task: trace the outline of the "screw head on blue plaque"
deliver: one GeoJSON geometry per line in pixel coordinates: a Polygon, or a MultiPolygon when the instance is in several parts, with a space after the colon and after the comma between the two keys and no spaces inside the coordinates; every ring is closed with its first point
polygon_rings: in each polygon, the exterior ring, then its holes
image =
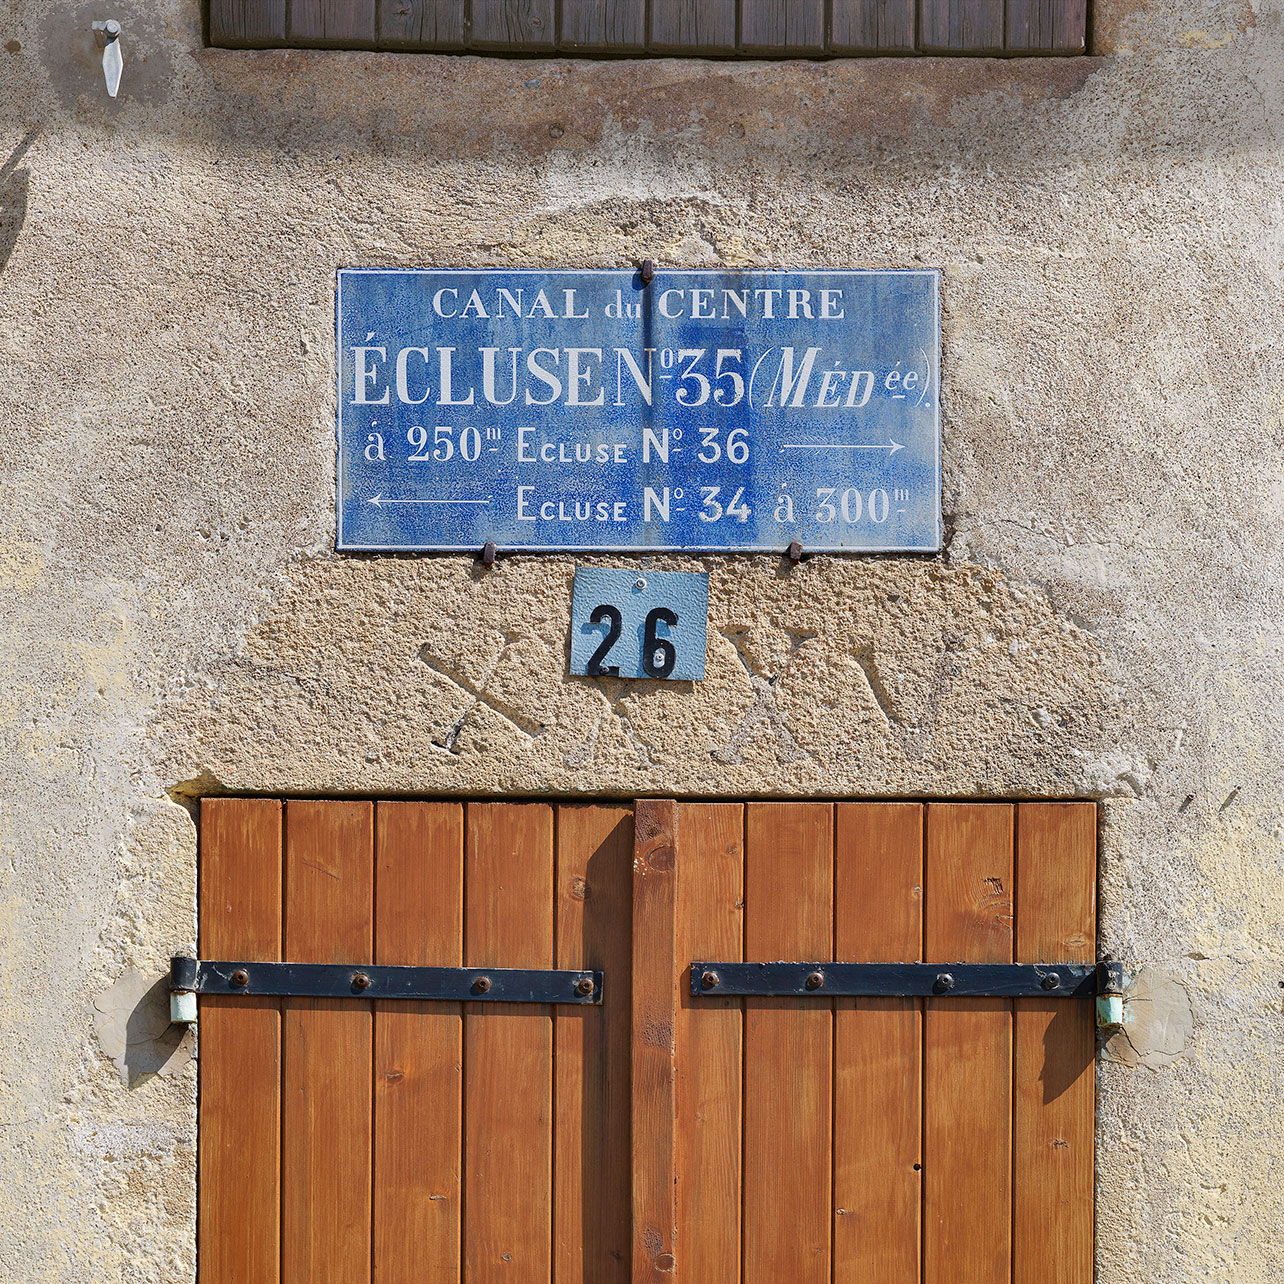
{"type": "Polygon", "coordinates": [[[339,550],[475,550],[490,542],[508,550],[782,551],[795,541],[811,552],[932,552],[941,547],[939,374],[940,358],[939,274],[935,271],[658,272],[648,286],[631,271],[420,271],[350,269],[337,277],[339,550]]]}

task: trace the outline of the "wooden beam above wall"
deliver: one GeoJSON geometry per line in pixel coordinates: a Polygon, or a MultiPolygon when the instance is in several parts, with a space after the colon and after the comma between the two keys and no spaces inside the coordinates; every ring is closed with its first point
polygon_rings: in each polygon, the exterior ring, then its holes
{"type": "Polygon", "coordinates": [[[544,56],[632,57],[809,58],[927,54],[962,56],[1074,55],[1086,52],[1087,0],[820,0],[606,0],[419,0],[209,0],[210,45],[228,48],[307,47],[544,56]]]}

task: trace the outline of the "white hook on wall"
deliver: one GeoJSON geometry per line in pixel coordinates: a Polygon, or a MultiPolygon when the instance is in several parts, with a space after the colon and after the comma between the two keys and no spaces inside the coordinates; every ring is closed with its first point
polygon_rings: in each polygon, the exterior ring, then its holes
{"type": "Polygon", "coordinates": [[[92,24],[99,44],[103,51],[102,66],[108,94],[114,99],[117,95],[123,67],[123,57],[120,40],[121,26],[119,21],[113,20],[97,21],[92,24]]]}

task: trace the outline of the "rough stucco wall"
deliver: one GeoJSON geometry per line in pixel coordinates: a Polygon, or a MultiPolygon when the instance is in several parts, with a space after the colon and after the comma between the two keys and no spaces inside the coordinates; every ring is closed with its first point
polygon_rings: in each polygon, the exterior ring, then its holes
{"type": "Polygon", "coordinates": [[[0,511],[0,1011],[0,1279],[176,1281],[193,1272],[194,1067],[184,1046],[156,1046],[144,1015],[120,1030],[139,983],[193,937],[195,830],[181,800],[208,789],[382,793],[500,791],[1092,796],[1104,799],[1102,943],[1191,997],[1195,1029],[1181,1056],[1101,1069],[1099,1275],[1104,1284],[1254,1284],[1284,1277],[1277,1194],[1283,1154],[1284,805],[1281,801],[1284,277],[1284,34],[1280,7],[1184,3],[1096,13],[1099,58],[1064,61],[721,65],[560,63],[203,50],[195,3],[0,4],[0,409],[7,503],[0,511]],[[487,575],[462,558],[336,559],[333,546],[332,272],[340,265],[620,266],[645,253],[667,266],[940,266],[944,275],[945,555],[931,559],[704,559],[713,576],[709,680],[694,687],[592,683],[563,676],[570,560],[505,558],[487,575]],[[88,23],[121,18],[127,62],[119,101],[103,96],[88,23]]]}

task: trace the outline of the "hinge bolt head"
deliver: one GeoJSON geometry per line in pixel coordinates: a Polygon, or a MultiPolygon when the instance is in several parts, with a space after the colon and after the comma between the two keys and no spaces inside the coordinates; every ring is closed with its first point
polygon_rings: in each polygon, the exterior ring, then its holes
{"type": "Polygon", "coordinates": [[[822,987],[824,983],[824,974],[818,971],[814,971],[806,978],[805,985],[808,990],[816,990],[822,987]]]}
{"type": "Polygon", "coordinates": [[[582,977],[576,982],[575,991],[578,995],[586,997],[591,995],[594,990],[594,983],[591,977],[582,977]]]}
{"type": "Polygon", "coordinates": [[[371,983],[368,975],[361,972],[357,972],[352,975],[351,981],[352,987],[357,990],[363,990],[369,987],[371,983]]]}
{"type": "Polygon", "coordinates": [[[243,988],[247,986],[249,982],[249,973],[244,969],[237,969],[231,974],[230,981],[234,987],[243,988]]]}
{"type": "Polygon", "coordinates": [[[491,987],[491,981],[489,977],[483,976],[479,976],[474,982],[472,987],[475,993],[483,994],[488,992],[491,987]]]}
{"type": "Polygon", "coordinates": [[[718,975],[715,971],[709,970],[702,973],[701,980],[701,987],[707,990],[716,988],[720,982],[718,975]]]}
{"type": "Polygon", "coordinates": [[[952,975],[948,973],[942,973],[937,975],[933,988],[938,993],[944,993],[952,990],[955,985],[955,981],[952,975]]]}
{"type": "Polygon", "coordinates": [[[1051,991],[1060,988],[1061,982],[1059,975],[1052,973],[1044,977],[1041,982],[1042,988],[1046,991],[1051,991]]]}

